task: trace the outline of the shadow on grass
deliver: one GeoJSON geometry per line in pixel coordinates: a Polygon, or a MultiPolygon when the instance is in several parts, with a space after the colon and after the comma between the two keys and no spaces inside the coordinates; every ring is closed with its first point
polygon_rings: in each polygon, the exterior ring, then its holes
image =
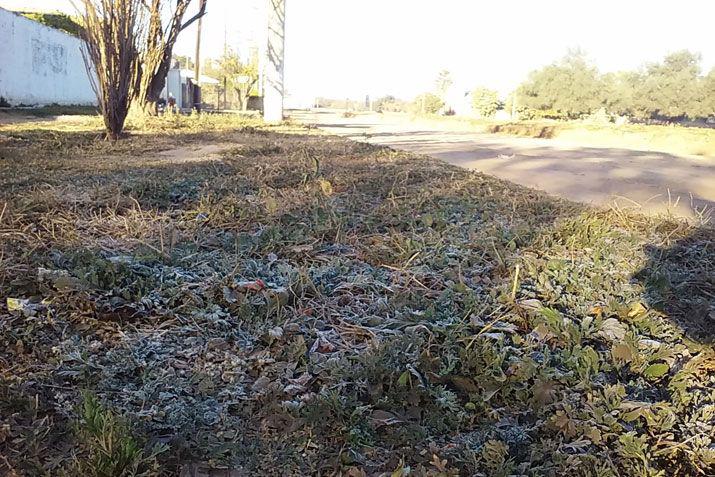
{"type": "Polygon", "coordinates": [[[715,340],[715,229],[704,227],[698,229],[687,237],[676,241],[672,246],[662,247],[650,245],[645,248],[648,259],[647,265],[634,276],[645,286],[644,298],[648,305],[667,314],[674,322],[680,326],[688,337],[698,342],[712,344],[715,340]]]}

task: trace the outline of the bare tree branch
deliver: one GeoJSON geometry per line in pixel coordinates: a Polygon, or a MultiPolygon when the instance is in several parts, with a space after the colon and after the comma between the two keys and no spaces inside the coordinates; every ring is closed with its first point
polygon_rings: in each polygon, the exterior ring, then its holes
{"type": "Polygon", "coordinates": [[[148,114],[156,114],[156,104],[166,83],[166,77],[171,66],[172,52],[179,33],[191,23],[205,14],[207,0],[199,0],[199,12],[185,24],[181,22],[192,0],[177,0],[173,9],[168,16],[162,10],[162,5],[166,5],[167,0],[141,0],[148,8],[148,21],[146,41],[142,54],[142,71],[137,101],[138,105],[148,114]]]}
{"type": "Polygon", "coordinates": [[[185,23],[181,26],[180,31],[182,31],[187,28],[193,23],[206,14],[206,0],[202,0],[202,1],[199,12],[191,18],[185,23]]]}

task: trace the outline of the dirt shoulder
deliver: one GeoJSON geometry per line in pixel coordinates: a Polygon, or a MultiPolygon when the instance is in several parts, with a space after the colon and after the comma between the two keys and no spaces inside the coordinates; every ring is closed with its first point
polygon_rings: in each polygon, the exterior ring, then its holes
{"type": "Polygon", "coordinates": [[[300,113],[295,116],[300,121],[314,124],[326,131],[353,139],[433,156],[458,166],[476,170],[573,200],[602,206],[632,209],[653,214],[672,214],[700,221],[708,219],[715,204],[715,159],[698,156],[681,156],[653,151],[601,146],[583,146],[576,140],[528,138],[473,132],[463,123],[456,131],[450,122],[411,121],[400,115],[363,114],[347,119],[336,113],[300,113]]]}
{"type": "Polygon", "coordinates": [[[510,122],[475,119],[460,117],[428,116],[417,116],[394,113],[388,113],[384,116],[398,122],[407,121],[434,129],[451,132],[478,132],[520,137],[552,139],[578,147],[593,147],[626,149],[650,152],[660,152],[679,156],[708,158],[715,160],[715,128],[656,125],[625,124],[621,125],[570,121],[572,122],[541,120],[510,122]]]}

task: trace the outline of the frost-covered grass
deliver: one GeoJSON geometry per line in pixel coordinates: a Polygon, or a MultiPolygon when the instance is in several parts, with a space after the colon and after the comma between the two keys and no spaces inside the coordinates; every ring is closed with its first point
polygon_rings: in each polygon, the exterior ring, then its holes
{"type": "Polygon", "coordinates": [[[592,209],[432,159],[317,134],[293,126],[266,127],[249,118],[169,117],[130,126],[130,138],[114,144],[99,140],[99,121],[17,123],[0,129],[0,473],[14,475],[85,475],[209,473],[229,469],[247,475],[708,475],[714,466],[715,358],[712,343],[715,314],[715,232],[681,222],[592,209]]]}

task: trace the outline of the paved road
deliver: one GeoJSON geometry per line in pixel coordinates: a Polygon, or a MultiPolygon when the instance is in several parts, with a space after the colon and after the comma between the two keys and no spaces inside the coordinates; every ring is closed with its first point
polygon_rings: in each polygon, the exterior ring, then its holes
{"type": "Polygon", "coordinates": [[[314,124],[328,132],[358,140],[430,155],[459,166],[477,170],[524,185],[537,188],[562,197],[598,205],[608,205],[616,203],[621,207],[636,208],[648,213],[670,212],[680,216],[694,218],[704,209],[715,209],[715,158],[676,156],[668,153],[601,147],[585,147],[553,139],[536,139],[450,130],[450,125],[412,123],[397,115],[368,114],[347,118],[338,113],[315,111],[308,113],[294,113],[293,118],[303,122],[314,124]]]}

